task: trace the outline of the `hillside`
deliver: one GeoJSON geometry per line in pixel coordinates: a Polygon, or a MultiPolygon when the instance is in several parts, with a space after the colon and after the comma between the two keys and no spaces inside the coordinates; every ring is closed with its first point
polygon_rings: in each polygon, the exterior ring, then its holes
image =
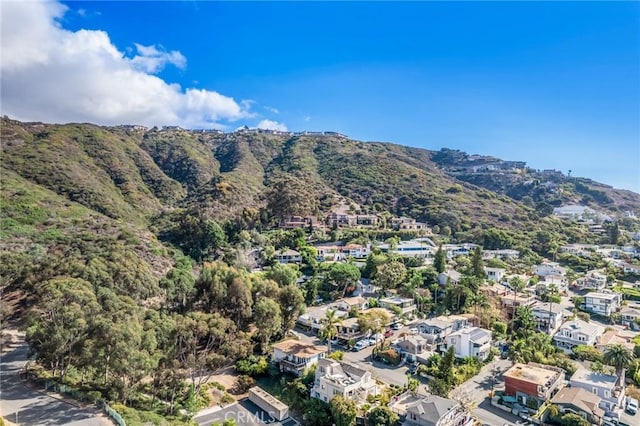
{"type": "MultiPolygon", "coordinates": [[[[201,215],[222,225],[233,223],[236,229],[273,226],[279,217],[294,214],[314,214],[322,221],[339,202],[363,212],[395,216],[405,215],[449,231],[454,238],[479,241],[483,229],[498,227],[512,234],[545,231],[564,236],[564,241],[579,241],[582,231],[568,228],[538,208],[543,203],[586,202],[617,213],[627,210],[640,211],[640,195],[585,180],[549,175],[545,181],[540,173],[526,169],[502,174],[480,170],[470,174],[473,165],[502,160],[482,158],[471,161],[466,154],[450,150],[437,152],[385,143],[365,143],[337,135],[296,135],[244,130],[232,133],[189,131],[177,128],[147,129],[132,126],[102,127],[89,124],[53,125],[12,121],[2,119],[2,264],[12,278],[17,272],[9,266],[21,259],[35,269],[44,258],[52,269],[58,268],[72,275],[122,276],[118,284],[125,292],[129,282],[145,282],[140,298],[152,297],[160,292],[159,283],[174,262],[171,250],[157,238],[165,238],[178,221],[195,221],[201,215]]],[[[513,169],[521,164],[506,164],[513,169]]]]}
{"type": "Polygon", "coordinates": [[[432,153],[431,158],[446,174],[455,178],[510,197],[533,207],[542,203],[556,207],[569,204],[580,204],[589,206],[595,209],[615,215],[630,211],[638,212],[640,208],[640,196],[632,191],[618,189],[586,178],[572,177],[556,170],[538,170],[527,167],[525,161],[505,161],[494,157],[474,155],[470,155],[462,151],[443,148],[439,151],[432,153]]]}

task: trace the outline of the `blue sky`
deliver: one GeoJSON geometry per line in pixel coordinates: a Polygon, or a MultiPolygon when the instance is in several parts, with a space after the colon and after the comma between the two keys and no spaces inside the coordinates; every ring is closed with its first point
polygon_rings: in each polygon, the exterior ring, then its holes
{"type": "MultiPolygon", "coordinates": [[[[47,39],[62,40],[57,57],[78,56],[78,48],[69,53],[68,45],[91,46],[90,61],[60,61],[49,73],[78,76],[69,83],[77,94],[67,107],[43,108],[45,118],[33,117],[33,110],[12,105],[3,68],[3,109],[20,118],[47,121],[101,121],[108,125],[129,118],[143,124],[178,124],[188,127],[216,127],[232,130],[241,126],[282,127],[291,130],[335,130],[360,140],[385,141],[431,149],[446,147],[513,160],[525,160],[532,168],[554,168],[640,193],[640,4],[619,2],[515,3],[412,2],[404,3],[368,2],[341,3],[281,2],[90,2],[66,2],[67,10],[48,12],[55,27],[47,39]],[[97,97],[117,92],[131,93],[131,100],[116,98],[97,104],[97,97]],[[129,73],[126,79],[132,87],[111,77],[117,71],[129,73]],[[99,51],[114,48],[113,57],[105,60],[99,51]],[[98,81],[85,81],[88,74],[102,76],[98,81]],[[124,65],[118,61],[118,53],[129,61],[124,65]],[[71,70],[69,63],[84,63],[71,70]],[[162,107],[169,102],[180,106],[162,107]]],[[[21,93],[34,85],[20,72],[21,93]]],[[[46,105],[47,99],[40,99],[35,105],[46,105]]],[[[50,88],[39,88],[37,97],[50,88]]]]}

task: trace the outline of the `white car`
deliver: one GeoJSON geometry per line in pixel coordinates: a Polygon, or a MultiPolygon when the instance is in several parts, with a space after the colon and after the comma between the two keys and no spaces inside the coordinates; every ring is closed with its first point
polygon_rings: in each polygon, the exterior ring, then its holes
{"type": "Polygon", "coordinates": [[[639,407],[639,403],[637,399],[633,398],[627,398],[626,405],[626,411],[632,415],[635,415],[637,412],[639,407]]]}

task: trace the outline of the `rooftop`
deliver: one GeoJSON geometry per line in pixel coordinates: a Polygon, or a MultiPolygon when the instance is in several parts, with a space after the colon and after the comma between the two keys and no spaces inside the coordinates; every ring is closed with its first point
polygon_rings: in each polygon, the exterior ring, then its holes
{"type": "Polygon", "coordinates": [[[420,424],[428,426],[435,426],[448,412],[460,405],[457,402],[449,399],[434,395],[430,395],[424,397],[417,401],[409,405],[406,409],[407,413],[414,413],[422,420],[420,424]]]}
{"type": "Polygon", "coordinates": [[[280,342],[273,345],[273,349],[278,349],[290,355],[293,355],[302,358],[306,358],[314,356],[322,353],[327,352],[328,348],[325,346],[318,346],[291,339],[280,342]]]}
{"type": "Polygon", "coordinates": [[[255,386],[249,389],[249,394],[253,393],[263,400],[267,402],[274,408],[279,410],[283,410],[288,409],[288,406],[258,386],[255,386]]]}
{"type": "Polygon", "coordinates": [[[561,373],[561,370],[554,367],[538,365],[530,363],[528,364],[517,363],[503,374],[506,377],[527,381],[531,383],[534,383],[540,386],[547,386],[554,382],[561,373]]]}
{"type": "Polygon", "coordinates": [[[614,388],[617,380],[617,377],[614,375],[610,375],[602,373],[597,373],[587,369],[583,368],[579,368],[570,379],[571,382],[575,382],[582,383],[599,386],[599,387],[614,388]]]}
{"type": "Polygon", "coordinates": [[[557,303],[551,303],[537,302],[532,305],[532,310],[537,311],[541,311],[546,313],[550,312],[555,314],[559,314],[564,312],[565,310],[563,306],[557,303]]]}
{"type": "Polygon", "coordinates": [[[604,411],[599,406],[601,398],[594,394],[582,388],[574,387],[565,387],[558,392],[551,401],[554,404],[569,404],[588,413],[591,413],[601,418],[604,414],[604,411]]]}

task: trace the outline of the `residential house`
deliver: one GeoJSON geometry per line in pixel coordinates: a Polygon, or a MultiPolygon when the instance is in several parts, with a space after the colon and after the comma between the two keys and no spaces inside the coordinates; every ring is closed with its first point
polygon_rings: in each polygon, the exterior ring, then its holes
{"type": "Polygon", "coordinates": [[[513,292],[503,297],[502,298],[502,310],[506,313],[508,320],[512,320],[516,313],[518,308],[524,306],[532,306],[536,302],[536,298],[534,296],[525,294],[526,295],[516,295],[514,298],[513,292]]]}
{"type": "Polygon", "coordinates": [[[535,302],[532,306],[532,311],[536,324],[537,330],[550,334],[555,333],[564,321],[567,315],[567,313],[561,305],[552,303],[535,302]]]}
{"type": "Polygon", "coordinates": [[[378,216],[371,214],[364,214],[362,215],[356,215],[355,220],[356,218],[356,225],[361,226],[370,227],[377,226],[379,220],[378,216]]]}
{"type": "Polygon", "coordinates": [[[409,257],[415,257],[415,256],[427,259],[432,258],[436,250],[430,240],[426,239],[414,239],[407,241],[401,241],[393,248],[387,243],[378,244],[378,248],[384,253],[394,253],[400,256],[409,257]]]}
{"type": "Polygon", "coordinates": [[[446,254],[449,259],[452,259],[458,256],[469,256],[474,249],[479,246],[477,244],[469,243],[465,243],[461,244],[443,244],[442,247],[446,254]]]}
{"type": "Polygon", "coordinates": [[[606,275],[596,270],[588,271],[585,276],[577,279],[572,285],[575,289],[580,291],[589,290],[593,290],[600,291],[604,289],[606,285],[607,279],[606,275]]]}
{"type": "Polygon", "coordinates": [[[589,292],[584,297],[584,306],[585,310],[598,315],[609,316],[619,311],[622,303],[622,294],[613,292],[589,292]]]}
{"type": "Polygon", "coordinates": [[[638,322],[640,318],[640,309],[631,307],[625,307],[620,312],[621,320],[622,324],[628,326],[632,329],[637,330],[640,326],[638,322]]]}
{"type": "Polygon", "coordinates": [[[505,387],[505,394],[515,398],[521,404],[528,407],[534,406],[539,407],[545,402],[551,399],[562,386],[564,377],[564,370],[557,367],[539,364],[531,362],[527,364],[517,363],[504,373],[505,387]]]}
{"type": "Polygon", "coordinates": [[[349,297],[340,299],[335,302],[335,304],[340,310],[344,311],[349,312],[353,309],[358,310],[356,311],[361,311],[365,310],[369,308],[369,304],[368,299],[363,297],[357,296],[355,297],[349,297]]]}
{"type": "Polygon", "coordinates": [[[427,234],[431,233],[431,229],[429,227],[426,223],[418,222],[414,219],[406,217],[401,217],[397,218],[392,218],[391,220],[392,230],[406,230],[417,231],[423,234],[427,234]]]}
{"type": "Polygon", "coordinates": [[[498,250],[483,250],[483,259],[487,260],[490,259],[494,259],[511,260],[518,259],[521,253],[517,250],[509,249],[500,249],[498,250]]]}
{"type": "Polygon", "coordinates": [[[339,318],[346,319],[348,316],[348,311],[340,310],[338,306],[334,304],[328,304],[330,305],[312,306],[307,307],[306,312],[297,318],[297,324],[304,328],[317,334],[323,327],[323,321],[326,316],[327,311],[331,310],[335,311],[335,316],[339,318]]]}
{"type": "Polygon", "coordinates": [[[616,345],[621,345],[625,347],[632,352],[634,351],[635,344],[632,339],[636,336],[636,333],[614,329],[606,331],[600,338],[595,347],[604,352],[611,346],[616,345]]]}
{"type": "Polygon", "coordinates": [[[448,270],[444,272],[441,272],[438,276],[438,283],[442,286],[449,284],[453,285],[457,285],[462,277],[462,274],[454,270],[448,270]]]}
{"type": "Polygon", "coordinates": [[[301,253],[295,250],[289,249],[283,249],[275,252],[275,258],[278,262],[282,264],[301,263],[303,259],[302,258],[301,253]]]}
{"type": "Polygon", "coordinates": [[[350,318],[345,318],[338,324],[336,326],[338,332],[336,338],[343,344],[348,342],[352,340],[358,340],[366,336],[361,332],[357,317],[352,317],[350,318]]]}
{"type": "Polygon", "coordinates": [[[368,257],[371,252],[370,245],[348,244],[341,248],[341,252],[344,256],[348,256],[360,259],[368,257]]]}
{"type": "Polygon", "coordinates": [[[356,402],[366,402],[368,396],[374,396],[379,393],[379,389],[370,372],[350,364],[330,359],[323,359],[318,362],[315,377],[315,381],[311,392],[311,396],[325,402],[330,402],[334,397],[338,395],[356,402]]]}
{"type": "Polygon", "coordinates": [[[579,387],[565,387],[556,394],[550,402],[556,405],[562,414],[573,413],[578,415],[585,419],[592,425],[601,425],[603,421],[604,411],[600,406],[601,402],[601,398],[591,392],[579,387]]]}
{"type": "Polygon", "coordinates": [[[406,414],[403,426],[471,426],[475,424],[475,420],[468,410],[464,409],[460,403],[456,401],[435,395],[429,395],[427,396],[420,396],[418,400],[407,405],[405,411],[406,414]]]}
{"type": "Polygon", "coordinates": [[[324,358],[328,350],[327,346],[318,346],[306,343],[296,340],[286,340],[273,345],[272,361],[276,363],[282,372],[289,372],[299,376],[308,368],[318,363],[318,361],[324,358]]]}
{"type": "Polygon", "coordinates": [[[622,267],[625,274],[633,274],[640,275],[640,265],[636,265],[628,263],[623,263],[622,267]]]}
{"type": "Polygon", "coordinates": [[[432,353],[430,352],[431,346],[426,338],[416,334],[412,335],[405,335],[399,339],[399,341],[395,344],[407,361],[412,362],[416,362],[418,361],[425,362],[432,353]]]}
{"type": "Polygon", "coordinates": [[[313,226],[313,221],[311,217],[290,216],[280,222],[280,228],[284,229],[307,228],[310,226],[313,226]]]}
{"type": "Polygon", "coordinates": [[[553,274],[548,274],[540,279],[538,283],[537,290],[543,292],[547,292],[551,285],[555,285],[555,286],[560,293],[565,293],[568,288],[568,281],[567,277],[563,275],[553,274]]]}
{"type": "Polygon", "coordinates": [[[601,333],[601,329],[596,325],[577,319],[565,323],[560,327],[558,331],[553,337],[553,344],[570,354],[575,346],[582,345],[592,346],[597,343],[601,333]]]}
{"type": "Polygon", "coordinates": [[[461,316],[453,315],[451,316],[441,316],[429,319],[419,322],[416,326],[421,336],[425,338],[432,348],[432,350],[436,350],[441,345],[446,344],[446,336],[465,327],[469,326],[468,318],[461,316]]]}
{"type": "Polygon", "coordinates": [[[498,268],[484,267],[485,272],[487,276],[487,279],[491,281],[501,282],[504,276],[505,276],[506,270],[502,268],[498,268]]]}
{"type": "Polygon", "coordinates": [[[556,262],[544,262],[539,265],[535,266],[532,272],[539,277],[542,278],[546,277],[548,275],[557,275],[562,276],[566,275],[566,268],[562,267],[556,262]]]}
{"type": "Polygon", "coordinates": [[[484,362],[488,357],[490,353],[492,339],[492,335],[491,331],[477,327],[465,327],[453,332],[446,336],[446,343],[447,349],[453,346],[455,353],[455,357],[460,359],[468,357],[474,357],[484,362]]]}
{"type": "Polygon", "coordinates": [[[395,309],[400,309],[401,314],[407,314],[416,311],[417,307],[413,298],[405,298],[397,296],[384,298],[379,300],[379,306],[393,311],[395,309]]]}
{"type": "Polygon", "coordinates": [[[601,398],[600,407],[607,411],[613,411],[618,407],[622,407],[624,399],[624,390],[620,388],[616,387],[617,376],[592,371],[583,367],[579,367],[569,381],[571,387],[576,388],[581,388],[596,395],[601,398]]]}

